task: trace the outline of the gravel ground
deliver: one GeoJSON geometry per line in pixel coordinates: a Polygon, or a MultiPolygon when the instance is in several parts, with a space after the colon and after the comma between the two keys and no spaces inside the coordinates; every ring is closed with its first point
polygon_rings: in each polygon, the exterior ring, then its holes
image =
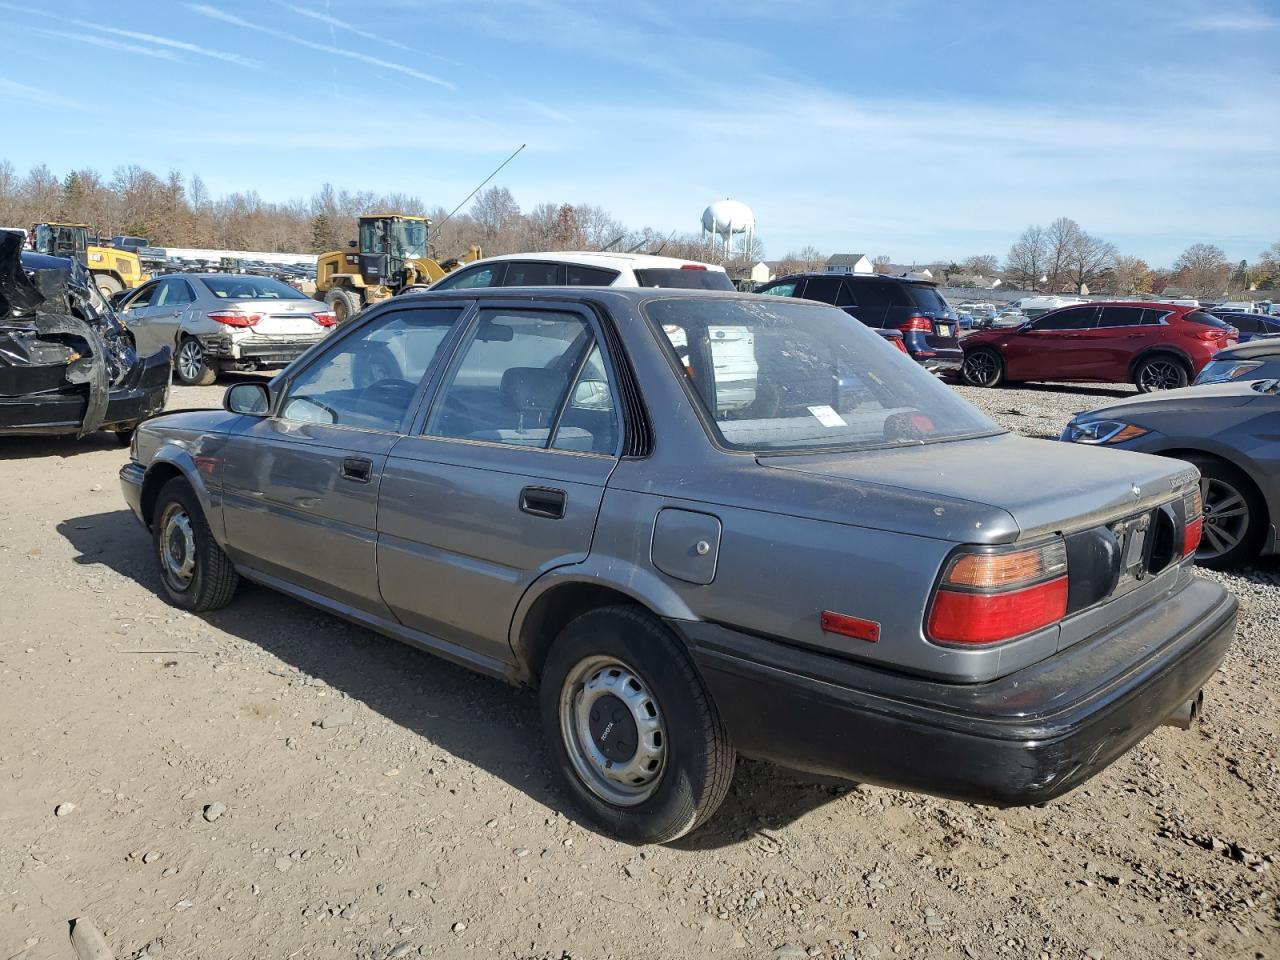
{"type": "MultiPolygon", "coordinates": [[[[734,957],[919,958],[1280,958],[1280,780],[1276,685],[1280,567],[1274,560],[1220,579],[1241,597],[1240,638],[1208,689],[1206,722],[1188,733],[1162,727],[1094,781],[1046,807],[1001,811],[867,787],[808,783],[759,764],[741,762],[728,802],[704,831],[671,847],[633,849],[578,824],[544,766],[534,699],[261,589],[245,587],[230,608],[199,618],[161,602],[147,539],[120,500],[115,474],[125,455],[109,438],[0,441],[0,935],[0,958],[71,960],[66,923],[79,916],[96,923],[117,958],[383,958],[484,956],[529,960],[734,957]]],[[[1013,430],[1055,437],[1072,412],[1109,402],[1124,391],[1047,387],[961,392],[1013,430]]],[[[172,407],[213,406],[222,388],[177,389],[172,407]]]]}

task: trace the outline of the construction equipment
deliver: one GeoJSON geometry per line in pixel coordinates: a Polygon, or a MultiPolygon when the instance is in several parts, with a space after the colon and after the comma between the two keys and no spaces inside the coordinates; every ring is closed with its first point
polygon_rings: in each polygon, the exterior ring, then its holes
{"type": "Polygon", "coordinates": [[[316,299],[322,299],[335,313],[338,323],[342,323],[365,306],[385,300],[415,285],[432,283],[459,266],[483,257],[480,247],[472,245],[463,257],[442,262],[427,256],[430,219],[394,213],[379,213],[359,217],[359,240],[350,242],[348,251],[332,251],[319,255],[316,264],[316,299]]]}
{"type": "Polygon", "coordinates": [[[98,290],[108,299],[125,290],[139,286],[151,278],[143,270],[138,254],[129,250],[89,243],[88,225],[68,223],[37,223],[30,230],[34,251],[47,255],[79,260],[89,271],[98,290]]]}

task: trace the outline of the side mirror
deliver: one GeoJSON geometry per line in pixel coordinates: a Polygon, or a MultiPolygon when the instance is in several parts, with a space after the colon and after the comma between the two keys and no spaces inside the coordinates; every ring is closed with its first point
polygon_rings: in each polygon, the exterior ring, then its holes
{"type": "Polygon", "coordinates": [[[270,395],[266,386],[259,383],[238,383],[229,387],[224,395],[223,406],[227,411],[238,414],[261,417],[266,416],[270,408],[270,395]]]}

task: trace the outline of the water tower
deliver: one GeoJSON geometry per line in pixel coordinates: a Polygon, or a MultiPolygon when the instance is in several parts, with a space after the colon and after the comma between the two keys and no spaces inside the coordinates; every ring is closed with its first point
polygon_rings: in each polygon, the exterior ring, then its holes
{"type": "Polygon", "coordinates": [[[752,210],[745,204],[736,200],[727,198],[713,203],[702,214],[702,227],[704,235],[711,234],[718,243],[723,242],[723,251],[726,259],[731,258],[733,238],[736,234],[744,237],[743,251],[744,255],[751,250],[755,224],[752,210]]]}

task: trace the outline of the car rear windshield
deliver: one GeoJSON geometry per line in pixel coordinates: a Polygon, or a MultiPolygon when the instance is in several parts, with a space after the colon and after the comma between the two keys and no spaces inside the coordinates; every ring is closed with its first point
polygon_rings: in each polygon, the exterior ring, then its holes
{"type": "Polygon", "coordinates": [[[682,289],[731,290],[735,289],[725,272],[719,270],[667,268],[635,269],[635,275],[638,286],[682,289]]]}
{"type": "Polygon", "coordinates": [[[920,310],[932,312],[947,312],[947,305],[941,296],[933,286],[915,283],[907,283],[905,286],[915,306],[920,310]]]}
{"type": "Polygon", "coordinates": [[[1001,433],[1001,428],[861,323],[836,308],[772,298],[755,300],[651,299],[643,309],[673,353],[677,369],[687,377],[721,444],[730,448],[764,452],[807,451],[822,448],[893,447],[1001,433]]]}
{"type": "Polygon", "coordinates": [[[304,300],[309,298],[288,284],[268,277],[229,274],[224,276],[201,278],[205,286],[219,299],[241,300],[304,300]]]}
{"type": "Polygon", "coordinates": [[[1233,325],[1209,313],[1202,311],[1193,311],[1186,314],[1184,318],[1186,321],[1211,327],[1222,328],[1226,328],[1233,325]]]}

